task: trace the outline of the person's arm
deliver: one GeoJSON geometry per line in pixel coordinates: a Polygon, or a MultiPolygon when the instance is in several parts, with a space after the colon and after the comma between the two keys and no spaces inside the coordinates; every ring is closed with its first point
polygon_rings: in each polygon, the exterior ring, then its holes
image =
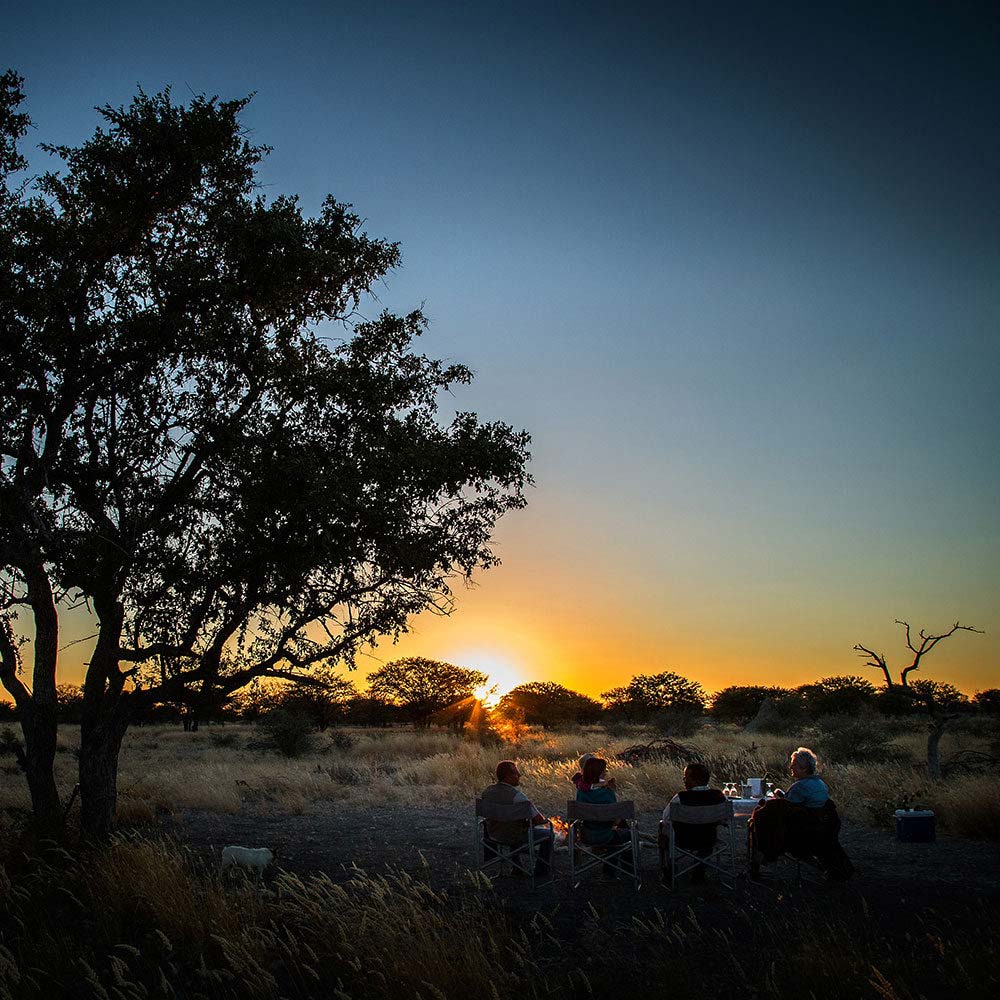
{"type": "Polygon", "coordinates": [[[807,801],[807,797],[802,786],[800,781],[794,781],[784,793],[783,796],[787,801],[794,803],[803,804],[807,801]]]}
{"type": "Polygon", "coordinates": [[[514,803],[528,801],[531,806],[533,812],[531,821],[533,825],[540,825],[549,823],[547,818],[530,802],[521,790],[517,789],[513,798],[514,803]]]}

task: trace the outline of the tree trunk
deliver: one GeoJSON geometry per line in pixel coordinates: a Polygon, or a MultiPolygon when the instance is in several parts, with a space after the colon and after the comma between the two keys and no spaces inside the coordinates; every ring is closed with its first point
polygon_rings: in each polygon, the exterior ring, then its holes
{"type": "Polygon", "coordinates": [[[131,706],[129,696],[124,690],[125,677],[119,672],[120,639],[124,615],[119,601],[94,601],[100,622],[98,638],[85,678],[79,768],[79,780],[81,803],[81,833],[84,839],[94,842],[105,841],[114,830],[116,813],[118,760],[122,741],[128,726],[131,706]]]}
{"type": "Polygon", "coordinates": [[[41,836],[56,837],[61,833],[62,821],[61,803],[54,776],[54,765],[57,729],[55,715],[40,706],[33,705],[22,713],[21,726],[25,744],[23,759],[19,761],[26,777],[31,800],[34,824],[41,836]]]}
{"type": "Polygon", "coordinates": [[[935,779],[940,779],[942,776],[939,743],[948,722],[946,718],[932,719],[932,726],[927,743],[927,763],[930,776],[935,779]]]}
{"type": "Polygon", "coordinates": [[[19,713],[24,746],[17,751],[18,762],[26,777],[31,800],[34,824],[42,836],[57,837],[61,834],[62,814],[54,773],[58,717],[55,679],[58,651],[59,621],[51,585],[40,562],[31,562],[23,567],[35,629],[32,687],[30,692],[18,676],[20,663],[10,622],[4,620],[0,629],[0,680],[13,697],[19,713]]]}
{"type": "Polygon", "coordinates": [[[85,839],[94,842],[106,841],[114,831],[117,800],[117,781],[119,753],[126,726],[102,726],[82,740],[79,769],[81,804],[81,831],[85,839]]]}

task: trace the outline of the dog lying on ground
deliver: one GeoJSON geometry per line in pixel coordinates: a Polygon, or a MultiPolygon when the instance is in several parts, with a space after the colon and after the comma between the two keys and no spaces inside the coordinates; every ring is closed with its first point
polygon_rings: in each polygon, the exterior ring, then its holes
{"type": "Polygon", "coordinates": [[[223,848],[221,868],[223,872],[231,867],[236,866],[254,872],[259,879],[262,875],[265,869],[274,860],[275,854],[270,848],[253,848],[231,845],[223,848]]]}

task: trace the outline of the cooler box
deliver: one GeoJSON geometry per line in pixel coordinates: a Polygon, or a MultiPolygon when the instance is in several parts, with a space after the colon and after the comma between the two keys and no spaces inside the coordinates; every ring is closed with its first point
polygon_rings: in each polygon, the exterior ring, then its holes
{"type": "Polygon", "coordinates": [[[935,838],[935,813],[931,810],[904,810],[900,809],[895,811],[896,837],[899,842],[933,842],[935,838]]]}

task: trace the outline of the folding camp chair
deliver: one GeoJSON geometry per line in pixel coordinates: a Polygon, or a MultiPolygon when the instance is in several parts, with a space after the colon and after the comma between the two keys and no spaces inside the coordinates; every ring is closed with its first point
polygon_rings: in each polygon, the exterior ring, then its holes
{"type": "MultiPolygon", "coordinates": [[[[475,802],[475,840],[477,864],[478,869],[490,875],[506,874],[509,866],[510,873],[520,873],[530,878],[532,889],[538,884],[547,884],[553,880],[552,860],[550,855],[547,876],[543,878],[536,877],[535,870],[540,857],[540,836],[536,825],[532,823],[534,809],[530,801],[507,804],[493,803],[477,798],[475,802]],[[503,822],[526,821],[527,828],[524,842],[520,844],[506,844],[489,838],[486,824],[488,820],[503,822]]],[[[551,822],[537,825],[548,830],[548,837],[555,839],[551,822]]]]}
{"type": "Polygon", "coordinates": [[[845,881],[853,874],[854,868],[839,842],[840,818],[834,802],[830,799],[821,808],[810,808],[783,800],[770,800],[762,806],[762,810],[779,809],[784,819],[784,830],[777,843],[773,834],[768,838],[758,835],[758,810],[754,812],[748,827],[747,843],[750,879],[758,881],[761,874],[761,864],[790,863],[795,865],[795,885],[800,888],[803,883],[816,884],[826,880],[845,881]],[[762,849],[762,845],[769,847],[769,855],[762,849]]]}
{"type": "Polygon", "coordinates": [[[578,887],[583,877],[595,870],[609,871],[626,875],[634,884],[636,891],[641,885],[640,846],[638,828],[633,800],[601,805],[572,800],[567,803],[568,845],[571,861],[571,876],[574,888],[578,887]],[[583,821],[598,822],[612,822],[621,820],[625,822],[629,831],[629,839],[622,842],[588,845],[581,825],[583,821]],[[627,865],[627,856],[631,851],[631,865],[627,865]]]}
{"type": "Polygon", "coordinates": [[[730,888],[735,888],[736,872],[736,849],[734,815],[732,801],[726,800],[720,803],[709,805],[687,805],[680,802],[670,802],[668,809],[668,821],[660,824],[660,852],[661,870],[666,871],[669,860],[670,886],[676,886],[678,877],[690,874],[701,867],[710,868],[732,879],[732,884],[722,879],[722,884],[730,888]],[[714,846],[704,853],[679,846],[677,831],[673,826],[677,823],[693,826],[717,826],[722,828],[714,846]]]}

